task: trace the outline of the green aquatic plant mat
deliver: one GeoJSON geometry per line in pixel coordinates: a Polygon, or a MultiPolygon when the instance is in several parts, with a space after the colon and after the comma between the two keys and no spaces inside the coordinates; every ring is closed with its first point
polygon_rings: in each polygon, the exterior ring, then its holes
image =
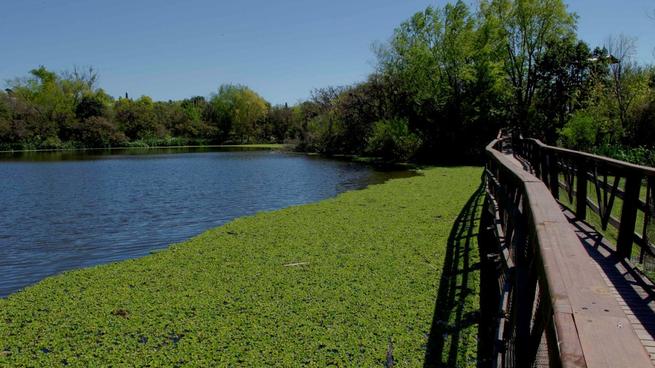
{"type": "Polygon", "coordinates": [[[480,276],[475,266],[479,260],[476,236],[481,196],[481,168],[426,168],[421,176],[395,180],[360,191],[347,192],[334,199],[241,218],[143,258],[67,272],[41,282],[0,301],[0,366],[7,366],[110,366],[114,367],[151,366],[283,366],[414,367],[425,366],[475,366],[480,276]]]}

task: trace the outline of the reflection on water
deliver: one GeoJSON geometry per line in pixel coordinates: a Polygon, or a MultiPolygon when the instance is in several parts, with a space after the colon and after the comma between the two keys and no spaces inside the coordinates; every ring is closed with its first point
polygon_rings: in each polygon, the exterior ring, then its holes
{"type": "Polygon", "coordinates": [[[109,155],[150,155],[163,154],[186,153],[221,152],[241,152],[266,151],[267,149],[261,148],[254,146],[204,146],[202,147],[166,147],[144,148],[126,148],[104,149],[70,150],[34,151],[0,152],[0,161],[19,161],[23,162],[30,161],[46,162],[55,161],[103,160],[109,155]]]}
{"type": "Polygon", "coordinates": [[[45,278],[68,270],[144,256],[151,250],[161,249],[242,216],[326,199],[348,190],[358,189],[396,177],[412,176],[412,172],[302,155],[293,155],[241,148],[237,151],[205,147],[201,148],[167,148],[144,150],[79,151],[9,154],[0,155],[0,239],[0,298],[45,278]]]}

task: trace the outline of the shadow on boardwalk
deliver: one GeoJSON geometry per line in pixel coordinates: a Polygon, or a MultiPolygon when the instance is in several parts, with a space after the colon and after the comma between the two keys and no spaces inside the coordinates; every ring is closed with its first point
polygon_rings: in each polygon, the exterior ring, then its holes
{"type": "MultiPolygon", "coordinates": [[[[424,363],[424,367],[454,367],[469,359],[464,342],[460,340],[465,336],[459,336],[462,330],[479,323],[481,315],[478,311],[465,311],[466,299],[472,297],[478,286],[470,284],[479,280],[482,275],[472,275],[481,272],[481,262],[471,263],[476,259],[475,255],[480,255],[480,259],[484,259],[479,252],[476,240],[478,236],[478,226],[484,194],[484,187],[482,183],[465,205],[454,224],[448,240],[446,254],[431,326],[424,363]]],[[[478,360],[487,348],[480,338],[478,345],[478,360]]],[[[487,326],[479,326],[481,332],[487,326]]],[[[481,303],[486,299],[481,295],[481,303]]],[[[471,355],[475,356],[476,352],[472,350],[471,355]]]]}
{"type": "Polygon", "coordinates": [[[626,313],[639,337],[649,351],[652,360],[655,352],[655,321],[652,316],[655,308],[655,287],[652,282],[639,271],[630,262],[615,255],[614,245],[608,242],[600,233],[583,221],[576,220],[574,213],[564,206],[561,207],[563,211],[590,256],[602,271],[606,282],[626,313]]]}

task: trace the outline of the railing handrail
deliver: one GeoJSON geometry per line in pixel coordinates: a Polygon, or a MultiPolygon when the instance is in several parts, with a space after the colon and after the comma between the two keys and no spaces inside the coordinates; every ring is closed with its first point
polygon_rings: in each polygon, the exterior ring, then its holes
{"type": "Polygon", "coordinates": [[[505,286],[501,292],[500,312],[497,347],[514,343],[511,354],[498,353],[496,364],[509,367],[530,365],[537,354],[537,348],[530,350],[536,340],[541,341],[544,333],[547,341],[550,366],[573,367],[583,367],[600,365],[619,366],[627,361],[631,362],[633,367],[652,366],[650,358],[624,313],[611,293],[589,294],[588,289],[606,290],[607,286],[599,271],[592,263],[582,244],[547,187],[540,179],[519,167],[496,148],[502,148],[503,138],[497,138],[487,146],[486,151],[489,161],[487,169],[489,209],[496,215],[493,224],[500,248],[514,247],[515,261],[507,259],[511,253],[499,248],[499,257],[505,258],[505,286]],[[520,211],[526,233],[519,236],[508,219],[512,215],[500,204],[502,196],[520,211]],[[594,312],[580,305],[588,300],[589,305],[602,305],[612,311],[611,315],[594,312]],[[626,321],[625,329],[614,331],[607,321],[626,321]],[[615,356],[603,352],[604,346],[611,350],[616,347],[615,356]],[[597,320],[598,325],[593,325],[595,333],[589,334],[591,320],[597,320]],[[531,310],[526,316],[526,307],[531,310]],[[513,292],[506,291],[513,288],[513,292]]]}
{"type": "Polygon", "coordinates": [[[539,147],[548,149],[553,151],[567,154],[572,156],[583,157],[587,159],[621,169],[625,169],[642,172],[644,176],[655,177],[655,168],[631,163],[619,160],[584,152],[548,145],[535,138],[525,138],[521,137],[521,139],[535,142],[539,147]]]}
{"type": "MultiPolygon", "coordinates": [[[[573,320],[573,314],[561,274],[554,272],[546,272],[549,295],[553,296],[551,308],[554,312],[553,314],[555,329],[560,337],[558,344],[558,355],[563,367],[577,367],[586,365],[574,364],[567,364],[567,362],[584,362],[584,358],[573,320]]],[[[502,142],[502,137],[493,141],[486,150],[488,156],[514,176],[518,183],[523,184],[523,190],[527,195],[529,206],[550,207],[556,207],[557,205],[542,181],[529,173],[514,167],[513,163],[494,148],[497,143],[502,142]]],[[[562,225],[566,220],[557,207],[558,211],[548,211],[546,216],[538,214],[533,226],[541,226],[548,228],[562,225]]]]}
{"type": "Polygon", "coordinates": [[[655,246],[649,236],[648,229],[655,216],[652,210],[655,191],[655,168],[638,165],[618,160],[563,148],[549,146],[536,139],[527,139],[517,134],[513,140],[519,154],[528,161],[535,170],[535,175],[542,178],[555,198],[559,200],[559,187],[565,188],[569,193],[569,199],[572,205],[574,196],[577,202],[575,212],[577,219],[587,220],[587,207],[600,217],[603,231],[610,225],[618,229],[618,237],[616,241],[617,254],[625,258],[631,257],[633,244],[638,245],[641,249],[639,262],[643,262],[644,256],[648,254],[655,255],[655,246]],[[623,201],[620,220],[611,215],[615,197],[623,201]],[[596,200],[587,197],[587,182],[592,178],[596,189],[596,200]],[[647,180],[646,200],[639,198],[643,179],[647,180]],[[641,229],[636,231],[639,210],[644,213],[641,229]],[[567,184],[559,181],[559,173],[570,176],[567,184]],[[607,176],[614,176],[615,187],[607,185],[607,176]],[[606,199],[609,193],[609,202],[601,204],[600,191],[606,199]],[[624,180],[624,190],[618,187],[619,180],[624,180]],[[601,183],[599,178],[604,171],[605,180],[601,183]],[[574,175],[576,180],[571,179],[574,175]]]}

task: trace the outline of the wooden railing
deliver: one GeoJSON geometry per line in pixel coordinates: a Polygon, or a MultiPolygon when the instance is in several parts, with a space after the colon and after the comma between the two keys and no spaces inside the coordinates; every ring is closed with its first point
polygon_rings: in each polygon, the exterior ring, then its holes
{"type": "Polygon", "coordinates": [[[652,219],[655,215],[654,195],[655,177],[655,169],[595,155],[546,145],[535,139],[524,139],[518,135],[512,138],[515,151],[529,162],[537,177],[541,178],[550,190],[554,198],[560,200],[560,189],[564,190],[568,196],[568,200],[571,205],[575,204],[574,212],[579,220],[587,220],[587,207],[597,215],[603,230],[607,230],[608,225],[618,230],[616,249],[619,256],[626,258],[632,256],[633,244],[639,246],[639,263],[644,263],[644,255],[655,256],[655,224],[652,219]],[[622,202],[619,209],[616,202],[622,202]]]}
{"type": "MultiPolygon", "coordinates": [[[[499,137],[486,148],[487,157],[486,178],[487,192],[481,230],[491,233],[497,241],[497,252],[487,255],[495,261],[498,278],[499,309],[495,342],[495,367],[530,367],[534,366],[567,367],[620,366],[641,367],[652,366],[649,356],[620,306],[609,291],[598,269],[590,261],[589,256],[549,190],[539,178],[524,170],[502,153],[503,145],[512,144],[499,137]]],[[[542,166],[547,172],[550,166],[542,166]]]]}

